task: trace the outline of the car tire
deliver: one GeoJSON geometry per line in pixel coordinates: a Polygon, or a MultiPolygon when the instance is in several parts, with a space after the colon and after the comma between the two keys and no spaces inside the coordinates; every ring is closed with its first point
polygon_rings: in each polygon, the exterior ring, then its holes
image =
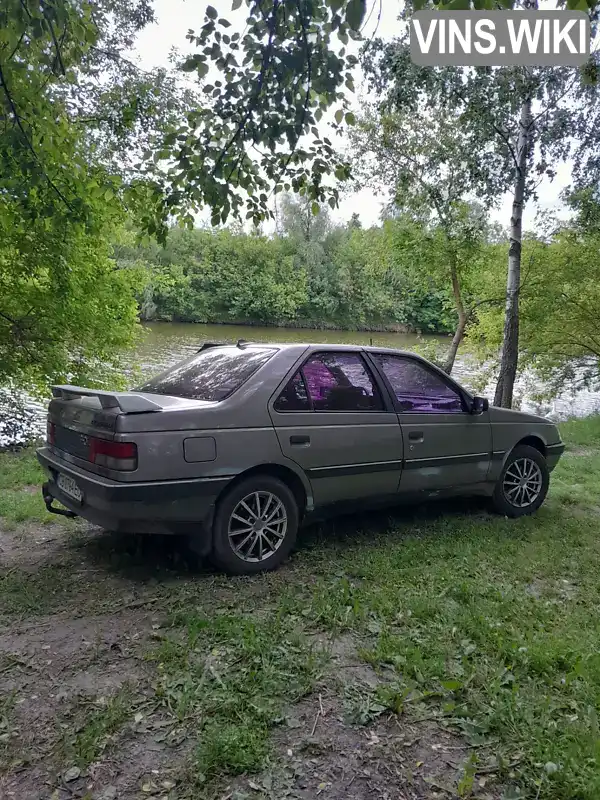
{"type": "Polygon", "coordinates": [[[535,513],[545,500],[548,491],[550,474],[544,455],[535,448],[527,445],[518,445],[508,456],[494,490],[492,501],[495,511],[507,517],[519,517],[535,513]]]}
{"type": "Polygon", "coordinates": [[[213,546],[210,559],[219,568],[231,574],[251,574],[275,569],[286,559],[295,544],[299,522],[299,510],[294,494],[283,481],[268,475],[255,475],[233,486],[218,503],[213,523],[213,546]]]}

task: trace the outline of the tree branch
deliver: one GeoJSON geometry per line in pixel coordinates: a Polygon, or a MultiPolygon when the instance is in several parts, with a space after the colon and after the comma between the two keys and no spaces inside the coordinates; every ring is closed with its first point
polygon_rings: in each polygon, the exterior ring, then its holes
{"type": "Polygon", "coordinates": [[[275,16],[279,6],[279,0],[274,0],[272,13],[273,15],[273,21],[269,28],[269,36],[263,54],[261,61],[261,66],[257,82],[257,88],[253,96],[248,103],[247,109],[235,132],[222,150],[213,167],[210,175],[214,176],[218,168],[222,163],[228,151],[241,135],[253,111],[261,93],[265,76],[267,73],[272,51],[274,35],[275,35],[276,20],[275,16]]]}
{"type": "MultiPolygon", "coordinates": [[[[54,65],[58,64],[63,77],[66,73],[65,66],[63,61],[59,43],[58,42],[51,19],[48,18],[46,5],[42,1],[41,7],[44,18],[48,25],[55,48],[56,58],[55,56],[54,65]]],[[[55,67],[53,67],[54,72],[55,67]]]]}
{"type": "Polygon", "coordinates": [[[49,185],[71,212],[74,209],[64,195],[51,179],[44,168],[25,130],[18,112],[6,82],[1,66],[0,67],[0,85],[3,90],[15,121],[22,135],[26,145],[41,169],[42,173],[49,185]]]}

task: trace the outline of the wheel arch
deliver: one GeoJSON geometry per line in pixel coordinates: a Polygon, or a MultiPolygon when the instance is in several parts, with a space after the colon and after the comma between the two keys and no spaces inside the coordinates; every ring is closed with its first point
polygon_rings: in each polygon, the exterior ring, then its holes
{"type": "Polygon", "coordinates": [[[296,500],[298,507],[298,513],[301,520],[307,509],[310,498],[307,489],[299,475],[292,469],[284,465],[276,463],[266,463],[254,466],[238,474],[222,491],[217,500],[217,504],[233,488],[243,481],[251,477],[258,475],[267,475],[281,480],[292,492],[296,500]]]}
{"type": "Polygon", "coordinates": [[[546,456],[546,445],[542,438],[536,435],[528,435],[519,440],[514,446],[510,452],[514,451],[515,448],[523,445],[527,445],[532,447],[540,452],[544,456],[546,456]]]}

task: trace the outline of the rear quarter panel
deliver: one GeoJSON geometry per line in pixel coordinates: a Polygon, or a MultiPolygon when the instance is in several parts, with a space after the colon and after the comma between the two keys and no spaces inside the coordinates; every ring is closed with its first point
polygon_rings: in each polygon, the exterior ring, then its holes
{"type": "Polygon", "coordinates": [[[298,467],[283,456],[267,407],[268,400],[273,391],[306,348],[302,346],[281,351],[243,385],[230,397],[221,402],[180,408],[154,413],[120,415],[116,440],[136,442],[138,450],[138,469],[120,480],[131,481],[172,480],[190,478],[235,476],[251,468],[265,464],[282,464],[291,468],[298,474],[298,467]],[[206,460],[186,460],[186,452],[207,453],[206,460]],[[194,439],[212,439],[214,442],[189,442],[194,439]]]}

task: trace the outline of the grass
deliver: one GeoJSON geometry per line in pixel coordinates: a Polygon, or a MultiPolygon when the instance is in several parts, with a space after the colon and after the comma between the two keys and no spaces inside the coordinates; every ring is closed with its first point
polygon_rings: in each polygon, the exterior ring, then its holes
{"type": "MultiPolygon", "coordinates": [[[[351,724],[369,724],[381,714],[405,715],[409,721],[424,719],[455,731],[472,748],[458,794],[468,798],[480,770],[495,777],[507,797],[535,800],[596,800],[600,795],[600,614],[600,417],[562,424],[561,431],[568,448],[553,475],[548,501],[535,516],[511,521],[491,515],[475,502],[400,511],[389,518],[377,514],[310,531],[289,565],[271,575],[246,580],[192,575],[156,589],[170,614],[166,632],[146,657],[155,666],[154,698],[176,730],[193,742],[190,793],[206,797],[227,776],[256,771],[269,762],[273,727],[281,723],[294,704],[325,680],[336,683],[326,656],[317,643],[323,635],[351,634],[358,645],[358,657],[381,674],[381,685],[374,689],[351,682],[340,689],[340,701],[351,724]]],[[[34,579],[17,571],[0,573],[0,607],[15,615],[24,607],[32,612],[69,602],[67,571],[44,566],[34,579]]],[[[81,767],[100,757],[104,747],[127,722],[131,700],[118,696],[110,708],[88,708],[69,741],[68,758],[81,767]]],[[[31,454],[22,454],[17,464],[1,471],[13,456],[0,456],[0,485],[15,491],[32,477],[31,454]]]]}
{"type": "Polygon", "coordinates": [[[41,494],[41,486],[45,479],[44,473],[35,456],[35,448],[26,448],[16,453],[8,452],[0,453],[0,517],[5,528],[15,528],[18,524],[29,521],[44,524],[59,522],[67,525],[72,524],[71,520],[47,513],[41,494]]]}
{"type": "Polygon", "coordinates": [[[238,774],[259,769],[269,750],[270,728],[281,718],[285,708],[309,693],[322,673],[326,658],[323,652],[316,648],[276,608],[266,616],[220,613],[205,615],[199,611],[182,611],[173,615],[172,624],[178,636],[166,638],[152,658],[158,663],[159,679],[157,693],[165,708],[183,725],[194,731],[197,742],[194,759],[194,778],[200,785],[221,774],[238,774]]]}
{"type": "Polygon", "coordinates": [[[50,613],[65,608],[81,588],[74,578],[72,565],[45,565],[34,571],[18,569],[0,570],[0,614],[27,616],[50,613]]]}
{"type": "Polygon", "coordinates": [[[128,688],[124,687],[111,697],[101,697],[97,703],[81,702],[71,714],[75,718],[70,721],[58,751],[61,762],[84,769],[99,758],[110,742],[112,736],[119,733],[126,722],[132,718],[132,695],[128,688]]]}
{"type": "Polygon", "coordinates": [[[596,415],[581,419],[574,419],[560,424],[561,436],[568,446],[578,446],[600,448],[600,425],[599,421],[600,417],[596,415]]]}

